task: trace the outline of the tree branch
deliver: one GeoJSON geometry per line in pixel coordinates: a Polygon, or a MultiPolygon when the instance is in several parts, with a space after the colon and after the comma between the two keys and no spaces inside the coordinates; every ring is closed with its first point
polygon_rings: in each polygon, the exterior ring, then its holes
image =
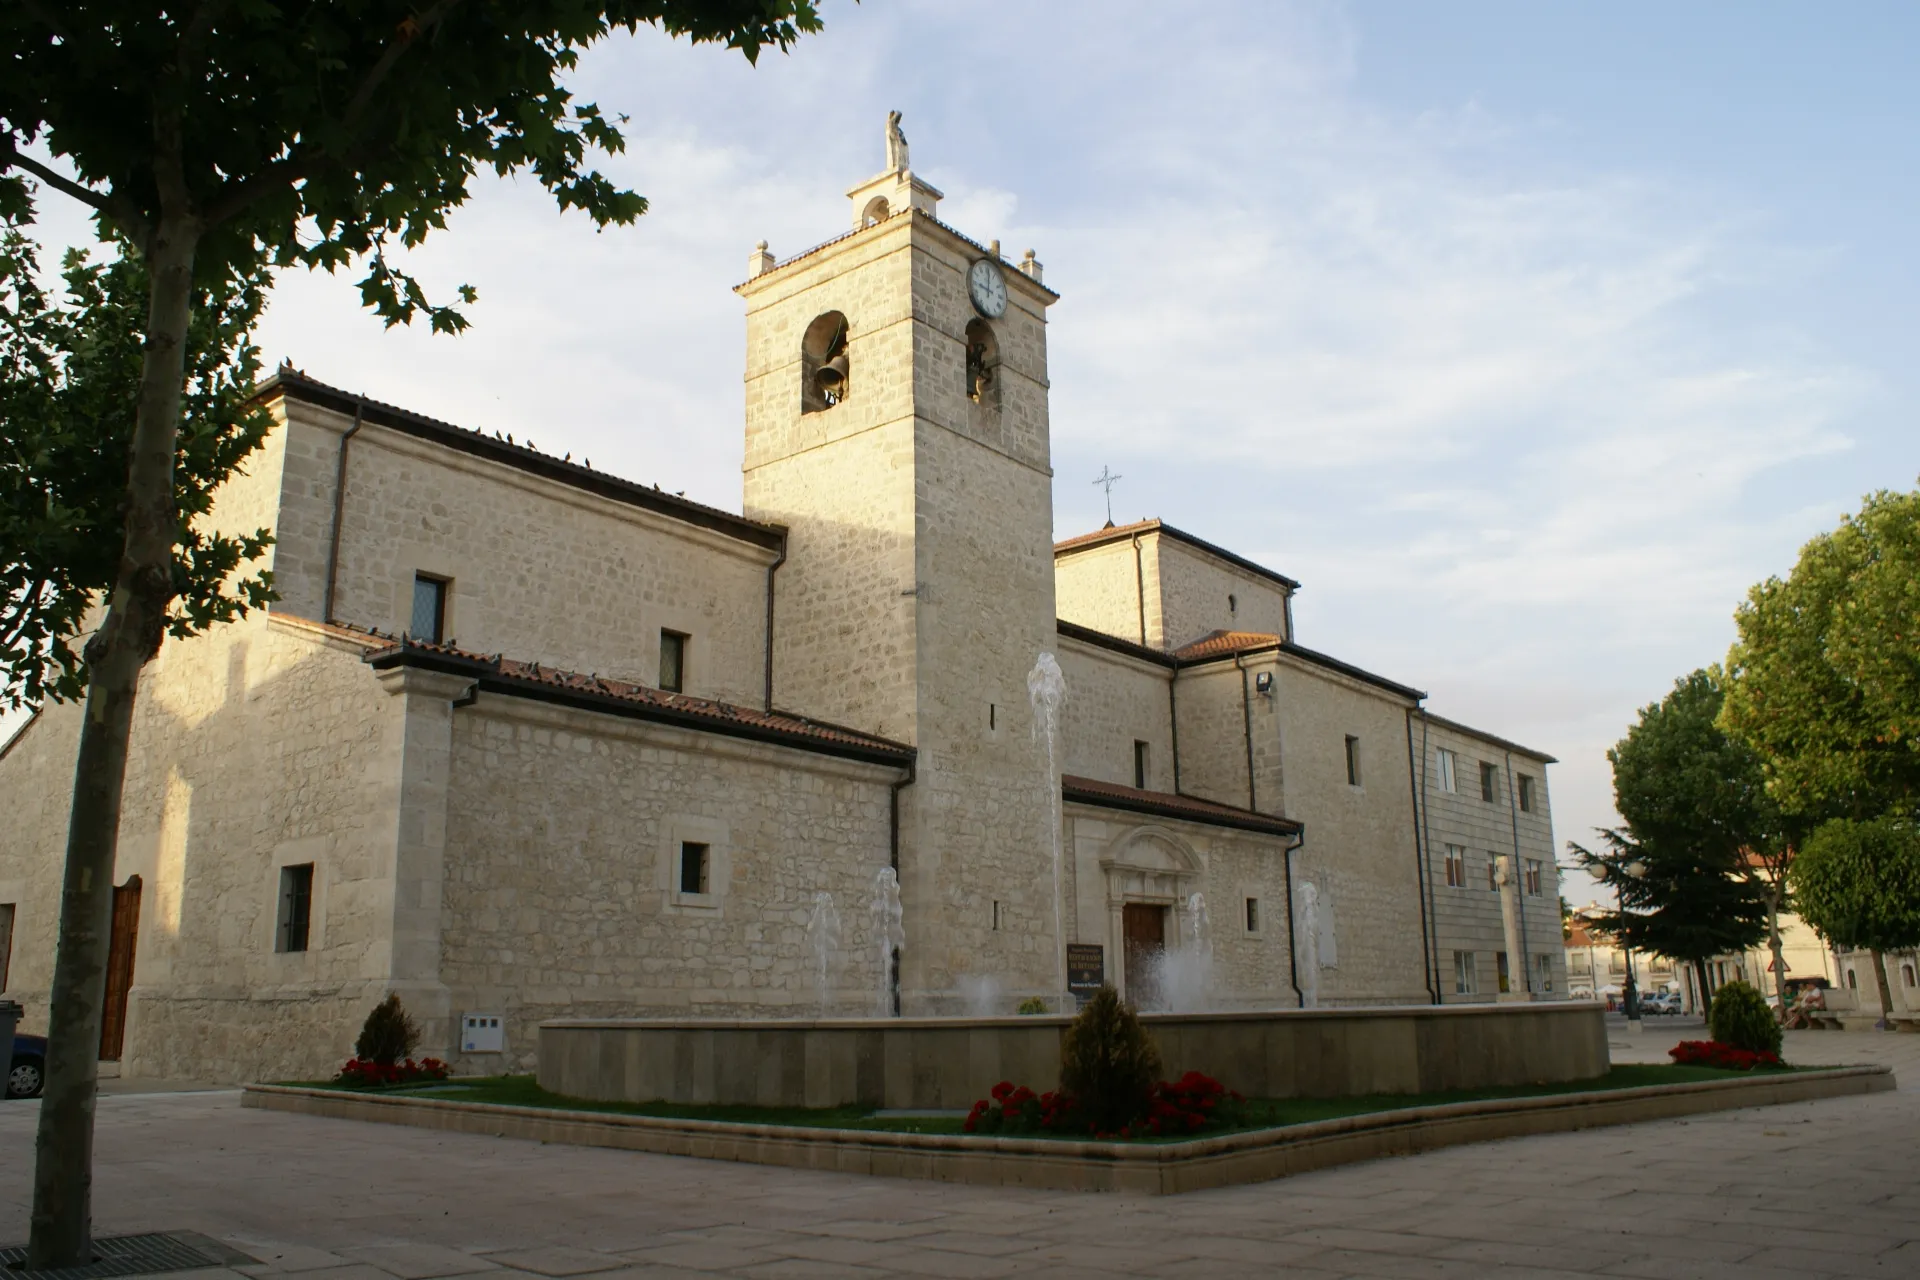
{"type": "Polygon", "coordinates": [[[441,0],[409,24],[402,23],[399,38],[390,44],[380,59],[369,71],[349,103],[342,121],[350,131],[360,115],[370,103],[375,92],[394,66],[415,41],[438,25],[463,0],[441,0]]]}
{"type": "Polygon", "coordinates": [[[70,42],[71,34],[60,21],[57,16],[35,0],[21,0],[21,7],[37,19],[57,37],[64,42],[70,42]]]}
{"type": "Polygon", "coordinates": [[[33,174],[57,190],[91,207],[117,225],[121,231],[140,243],[144,243],[148,227],[146,221],[123,200],[109,192],[98,192],[62,175],[19,151],[15,139],[7,134],[0,142],[0,170],[15,166],[33,174]]]}
{"type": "Polygon", "coordinates": [[[273,162],[249,179],[231,186],[219,199],[208,204],[203,214],[203,224],[210,228],[224,222],[269,191],[290,185],[309,175],[316,166],[314,158],[303,153],[295,153],[273,162]]]}

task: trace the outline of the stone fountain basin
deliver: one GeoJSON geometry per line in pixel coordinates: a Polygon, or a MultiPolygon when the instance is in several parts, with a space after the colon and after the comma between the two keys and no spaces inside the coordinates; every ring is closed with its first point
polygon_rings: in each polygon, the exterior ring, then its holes
{"type": "MultiPolygon", "coordinates": [[[[1045,1090],[1057,1083],[1066,1016],[1029,1016],[786,1020],[657,1019],[548,1021],[539,1026],[538,1080],[551,1092],[591,1100],[783,1107],[871,1106],[879,1109],[965,1109],[1003,1079],[1045,1090]]],[[[1610,1068],[1601,1003],[1563,1002],[1141,1015],[1159,1047],[1167,1079],[1197,1069],[1250,1097],[1280,1098],[1429,1093],[1598,1078],[1610,1068]]]]}

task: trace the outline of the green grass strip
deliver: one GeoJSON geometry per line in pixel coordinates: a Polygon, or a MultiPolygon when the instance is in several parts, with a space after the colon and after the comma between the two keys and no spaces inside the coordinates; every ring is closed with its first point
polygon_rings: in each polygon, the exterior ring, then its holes
{"type": "MultiPolygon", "coordinates": [[[[302,1085],[349,1093],[428,1098],[459,1102],[675,1119],[923,1134],[962,1134],[961,1117],[906,1117],[875,1115],[873,1107],[853,1106],[822,1109],[596,1101],[565,1096],[542,1089],[533,1075],[510,1075],[365,1089],[314,1081],[302,1085]]],[[[1600,1093],[1630,1088],[1776,1075],[1791,1068],[1750,1072],[1664,1064],[1615,1065],[1606,1076],[1593,1080],[1420,1094],[1385,1094],[1327,1099],[1253,1099],[1246,1104],[1244,1122],[1229,1128],[1211,1128],[1197,1135],[1134,1139],[1138,1141],[1182,1141],[1228,1133],[1278,1128],[1352,1116],[1464,1102],[1600,1093]]],[[[1031,1133],[1007,1136],[1084,1140],[1084,1136],[1031,1133]]]]}

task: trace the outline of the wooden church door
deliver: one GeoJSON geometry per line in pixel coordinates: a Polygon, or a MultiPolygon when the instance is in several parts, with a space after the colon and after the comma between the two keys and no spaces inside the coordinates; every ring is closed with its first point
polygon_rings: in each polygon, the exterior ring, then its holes
{"type": "Polygon", "coordinates": [[[122,1056],[128,996],[132,984],[141,892],[141,877],[134,875],[123,885],[113,889],[112,918],[99,1059],[105,1061],[118,1061],[122,1056]]]}
{"type": "Polygon", "coordinates": [[[1157,978],[1158,961],[1165,948],[1166,907],[1152,904],[1127,903],[1123,905],[1124,969],[1127,999],[1138,1009],[1158,1008],[1160,999],[1157,978]]]}

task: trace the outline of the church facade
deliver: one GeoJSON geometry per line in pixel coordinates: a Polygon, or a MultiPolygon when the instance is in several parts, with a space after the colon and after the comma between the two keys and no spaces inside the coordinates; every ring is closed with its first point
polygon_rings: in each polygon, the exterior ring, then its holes
{"type": "MultiPolygon", "coordinates": [[[[1011,1011],[1023,997],[1066,1003],[1067,962],[1147,1005],[1199,998],[1220,1009],[1560,997],[1565,991],[1545,756],[1426,711],[1424,693],[1298,643],[1292,579],[1156,519],[1053,541],[1045,316],[1055,297],[1032,253],[1017,265],[938,220],[939,194],[905,167],[903,140],[890,170],[850,191],[851,230],[788,261],[756,249],[747,282],[743,513],[725,512],[281,370],[260,389],[277,422],[267,445],[218,494],[216,525],[274,528],[275,604],[201,639],[167,643],[143,678],[123,813],[103,1055],[129,1075],[308,1079],[337,1067],[372,1002],[397,991],[424,1029],[423,1050],[475,1072],[527,1068],[542,1019],[652,1015],[798,1017],[1011,1011]],[[1175,993],[1167,956],[1186,956],[1201,988],[1175,993]]],[[[5,991],[44,1026],[79,709],[47,707],[0,754],[0,791],[12,813],[0,859],[5,991]]]]}

